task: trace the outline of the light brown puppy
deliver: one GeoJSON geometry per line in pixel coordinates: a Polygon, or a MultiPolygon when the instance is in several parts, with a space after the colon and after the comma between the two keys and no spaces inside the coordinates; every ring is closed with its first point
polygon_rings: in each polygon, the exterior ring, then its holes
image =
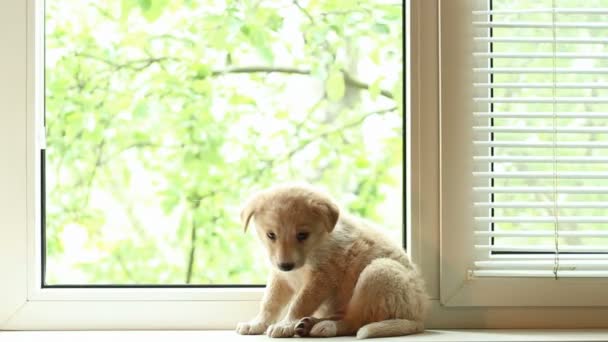
{"type": "Polygon", "coordinates": [[[271,337],[313,336],[324,337],[356,334],[360,338],[406,335],[423,331],[423,322],[428,306],[423,282],[415,267],[409,260],[403,249],[376,230],[369,223],[340,211],[334,201],[322,192],[306,185],[291,185],[278,186],[262,191],[251,198],[244,207],[241,216],[245,231],[253,217],[258,236],[266,248],[272,267],[258,317],[247,323],[241,323],[236,327],[239,334],[266,334],[271,337]]]}

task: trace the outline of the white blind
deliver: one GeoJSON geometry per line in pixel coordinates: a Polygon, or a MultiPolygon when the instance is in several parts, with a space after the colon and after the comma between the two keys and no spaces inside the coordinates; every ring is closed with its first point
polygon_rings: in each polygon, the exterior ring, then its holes
{"type": "Polygon", "coordinates": [[[473,70],[475,91],[473,120],[474,172],[474,217],[472,221],[476,257],[470,273],[478,277],[608,277],[608,0],[605,8],[597,8],[597,2],[578,0],[490,0],[486,11],[473,11],[473,30],[476,47],[473,70]]]}

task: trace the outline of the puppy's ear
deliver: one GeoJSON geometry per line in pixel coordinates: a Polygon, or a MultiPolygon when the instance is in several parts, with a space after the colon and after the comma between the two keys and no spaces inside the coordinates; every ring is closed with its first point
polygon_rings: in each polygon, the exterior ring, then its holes
{"type": "Polygon", "coordinates": [[[261,201],[261,194],[256,194],[245,202],[243,209],[241,210],[240,217],[242,224],[244,233],[246,232],[249,225],[251,219],[254,215],[257,210],[259,210],[259,206],[261,201]]]}
{"type": "Polygon", "coordinates": [[[331,199],[322,197],[320,197],[311,199],[309,203],[320,216],[322,219],[326,229],[329,232],[333,231],[337,223],[339,216],[339,208],[331,199]]]}
{"type": "Polygon", "coordinates": [[[246,206],[246,207],[242,209],[240,217],[241,217],[241,221],[243,226],[243,231],[246,232],[250,221],[256,211],[250,206],[246,206]]]}

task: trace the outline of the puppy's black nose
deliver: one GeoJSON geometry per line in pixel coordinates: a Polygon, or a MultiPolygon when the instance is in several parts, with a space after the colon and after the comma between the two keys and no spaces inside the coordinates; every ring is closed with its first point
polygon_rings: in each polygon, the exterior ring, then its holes
{"type": "Polygon", "coordinates": [[[295,263],[281,263],[279,264],[278,265],[279,269],[283,271],[289,271],[293,269],[295,265],[293,264],[295,263]]]}

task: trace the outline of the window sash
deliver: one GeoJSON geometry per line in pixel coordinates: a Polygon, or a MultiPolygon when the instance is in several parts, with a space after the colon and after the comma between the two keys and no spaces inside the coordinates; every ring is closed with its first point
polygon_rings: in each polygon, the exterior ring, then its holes
{"type": "Polygon", "coordinates": [[[0,59],[0,165],[0,265],[3,275],[0,285],[0,330],[51,330],[156,329],[218,329],[233,330],[238,322],[250,321],[257,315],[264,288],[91,288],[76,286],[46,288],[42,286],[41,271],[41,190],[40,181],[41,151],[44,147],[43,127],[41,117],[44,91],[42,82],[43,36],[42,20],[44,3],[40,0],[5,0],[0,3],[0,40],[3,44],[0,59]]]}
{"type": "MultiPolygon", "coordinates": [[[[542,245],[533,250],[519,246],[493,244],[489,227],[493,221],[541,221],[540,224],[551,225],[554,221],[553,217],[522,217],[513,219],[491,214],[492,208],[526,208],[530,200],[509,201],[499,197],[504,193],[518,191],[553,194],[553,186],[549,184],[533,187],[518,185],[514,187],[491,183],[492,179],[521,180],[549,178],[544,180],[553,180],[553,171],[515,173],[491,166],[498,163],[519,162],[552,165],[555,161],[550,150],[555,146],[571,149],[608,147],[604,142],[583,142],[566,140],[544,141],[492,140],[490,135],[519,130],[519,127],[492,126],[492,118],[533,118],[548,119],[548,126],[523,127],[526,131],[552,135],[554,130],[550,120],[554,118],[552,97],[539,99],[547,109],[530,112],[500,112],[490,92],[493,88],[491,59],[496,52],[490,51],[490,42],[553,42],[553,37],[490,37],[487,25],[472,26],[472,22],[480,19],[478,13],[488,13],[489,1],[460,1],[440,0],[440,97],[441,219],[440,302],[447,306],[608,306],[608,295],[599,289],[608,285],[607,278],[588,278],[604,274],[588,272],[603,272],[606,248],[569,246],[570,251],[559,254],[567,267],[579,262],[582,266],[576,277],[554,279],[553,268],[546,270],[546,264],[554,264],[554,245],[542,245]],[[490,154],[491,148],[507,147],[515,149],[542,148],[545,157],[490,154]],[[581,249],[586,249],[593,254],[572,254],[581,249]],[[593,269],[589,269],[588,260],[597,261],[593,269]],[[486,263],[496,261],[512,262],[508,264],[486,263]]],[[[607,161],[602,157],[559,156],[558,162],[596,165],[607,161]]],[[[558,184],[559,190],[575,194],[606,193],[607,187],[577,187],[558,184]]],[[[560,201],[574,209],[585,208],[603,208],[606,204],[589,200],[578,202],[568,199],[560,201]]],[[[553,83],[551,79],[552,68],[535,68],[531,71],[548,73],[546,81],[533,83],[531,88],[542,90],[553,83]]],[[[559,127],[563,134],[577,134],[602,131],[598,129],[559,127]]],[[[554,202],[550,199],[534,203],[533,209],[554,208],[554,202]]],[[[563,73],[590,72],[585,68],[557,68],[563,73]]],[[[566,178],[579,176],[573,170],[558,170],[566,178]]],[[[540,98],[517,98],[505,100],[526,103],[540,98]]],[[[524,67],[497,69],[504,72],[521,72],[524,67]]],[[[599,112],[585,115],[595,118],[605,118],[607,114],[599,112]]],[[[505,82],[505,89],[518,87],[520,82],[505,82]]],[[[558,42],[582,42],[571,38],[557,38],[558,42]]],[[[605,39],[585,39],[595,43],[608,43],[605,39]]],[[[568,118],[576,113],[560,113],[559,117],[568,118]]],[[[558,271],[573,272],[565,266],[558,271]]],[[[584,174],[590,176],[604,178],[599,174],[584,174]]],[[[570,89],[574,84],[565,84],[564,89],[570,89]]],[[[566,98],[564,102],[575,100],[566,98]]],[[[541,229],[529,229],[533,232],[541,229]]]]}
{"type": "Polygon", "coordinates": [[[0,3],[0,40],[3,44],[0,56],[0,139],[0,242],[0,265],[3,275],[0,285],[0,330],[141,329],[234,329],[237,322],[250,320],[257,312],[263,292],[262,288],[235,289],[231,288],[208,289],[202,288],[185,289],[181,288],[118,289],[112,288],[43,288],[41,278],[41,204],[40,181],[41,150],[44,146],[41,121],[43,90],[42,78],[43,38],[42,31],[43,1],[6,0],[0,3]]]}

